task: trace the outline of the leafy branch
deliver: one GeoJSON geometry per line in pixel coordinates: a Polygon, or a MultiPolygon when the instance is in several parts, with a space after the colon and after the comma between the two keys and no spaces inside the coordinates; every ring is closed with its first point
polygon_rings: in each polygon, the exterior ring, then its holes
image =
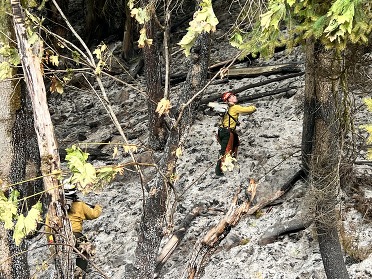
{"type": "Polygon", "coordinates": [[[334,1],[288,0],[271,0],[265,13],[261,14],[261,18],[250,32],[244,33],[240,30],[236,30],[231,39],[232,45],[243,51],[243,57],[249,53],[260,53],[266,57],[271,56],[276,46],[286,46],[290,49],[295,45],[304,41],[309,38],[314,38],[318,40],[328,49],[334,49],[341,51],[345,49],[348,42],[355,43],[367,43],[368,37],[372,30],[372,26],[368,23],[372,18],[372,7],[369,0],[338,0],[334,1]]]}
{"type": "Polygon", "coordinates": [[[178,44],[183,49],[186,56],[190,54],[191,47],[193,46],[195,41],[199,35],[204,32],[212,32],[216,31],[216,27],[219,22],[217,18],[214,13],[211,0],[203,0],[200,4],[199,10],[194,13],[193,20],[189,22],[189,26],[185,35],[178,44]]]}
{"type": "Polygon", "coordinates": [[[42,206],[41,202],[37,202],[31,209],[25,217],[22,213],[18,214],[18,198],[21,194],[15,190],[10,193],[9,198],[5,198],[4,192],[0,191],[0,221],[4,223],[4,228],[8,230],[13,230],[13,238],[16,245],[19,245],[24,237],[36,230],[38,221],[41,221],[41,216],[42,206]]]}

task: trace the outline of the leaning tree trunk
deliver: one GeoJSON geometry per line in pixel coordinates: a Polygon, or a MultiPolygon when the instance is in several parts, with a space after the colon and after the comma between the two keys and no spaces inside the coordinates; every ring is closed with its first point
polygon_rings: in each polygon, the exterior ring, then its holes
{"type": "Polygon", "coordinates": [[[309,169],[310,182],[313,187],[314,198],[315,202],[315,221],[318,238],[319,246],[326,274],[328,279],[344,279],[349,278],[347,270],[345,265],[338,235],[337,226],[338,219],[335,212],[336,198],[340,187],[339,174],[339,167],[341,154],[340,145],[341,134],[340,127],[340,119],[337,114],[340,108],[339,79],[341,71],[341,65],[340,61],[333,50],[325,50],[323,46],[312,42],[308,42],[306,52],[306,73],[305,96],[305,107],[303,145],[303,163],[306,169],[309,169]]]}
{"type": "MultiPolygon", "coordinates": [[[[154,17],[153,17],[143,25],[146,30],[146,37],[153,39],[152,45],[145,45],[143,49],[144,63],[144,71],[146,83],[146,89],[148,96],[147,106],[148,110],[149,136],[148,145],[155,150],[161,150],[165,145],[167,138],[167,132],[164,123],[164,117],[158,115],[155,111],[157,107],[157,103],[163,98],[164,94],[161,84],[161,67],[159,51],[159,41],[157,37],[157,33],[158,29],[154,17]]],[[[148,0],[141,0],[141,6],[144,7],[151,5],[152,1],[148,0]]]]}
{"type": "MultiPolygon", "coordinates": [[[[0,98],[0,164],[1,180],[5,181],[9,184],[14,184],[40,175],[40,160],[38,154],[36,135],[33,125],[32,112],[29,101],[26,93],[24,83],[21,90],[20,82],[8,80],[4,80],[0,82],[1,91],[0,98]]],[[[0,265],[0,277],[5,279],[8,278],[29,278],[29,269],[27,256],[28,242],[23,240],[20,245],[16,245],[12,237],[13,230],[6,232],[1,224],[0,243],[0,258],[3,259],[0,265]]],[[[19,184],[8,189],[1,189],[7,193],[18,189],[21,198],[28,197],[40,191],[41,183],[38,181],[30,181],[19,184]]],[[[8,38],[14,38],[14,34],[11,21],[9,16],[5,16],[1,19],[2,33],[4,42],[8,38]]],[[[28,198],[20,205],[19,210],[25,213],[37,202],[38,196],[34,198],[28,198]]],[[[12,41],[8,43],[12,46],[12,41]]],[[[0,56],[0,61],[4,58],[0,56]]]]}
{"type": "Polygon", "coordinates": [[[177,159],[176,154],[176,150],[182,143],[185,136],[194,121],[196,113],[197,102],[192,103],[187,109],[183,110],[182,104],[184,104],[197,92],[205,85],[207,77],[209,56],[209,34],[201,34],[192,49],[190,69],[186,83],[180,95],[180,102],[181,106],[177,106],[178,110],[178,117],[179,113],[183,113],[181,120],[177,125],[172,127],[170,131],[162,159],[159,163],[159,169],[168,177],[166,182],[161,175],[157,175],[149,184],[150,191],[144,202],[143,212],[140,227],[137,247],[135,252],[136,257],[133,268],[127,272],[127,278],[146,279],[153,278],[156,265],[156,257],[158,252],[163,230],[163,222],[165,218],[167,193],[167,187],[172,176],[175,172],[177,159]]]}
{"type": "Polygon", "coordinates": [[[33,47],[29,44],[24,22],[25,20],[22,8],[19,0],[11,0],[14,28],[16,36],[18,48],[21,55],[21,60],[24,76],[32,104],[35,127],[41,161],[41,171],[43,178],[44,188],[48,194],[49,210],[50,221],[52,231],[55,232],[56,253],[55,258],[55,265],[57,273],[57,278],[73,278],[74,263],[70,259],[73,241],[71,226],[63,206],[64,200],[63,191],[60,191],[57,176],[60,171],[60,161],[57,143],[55,138],[53,126],[49,112],[47,103],[45,86],[43,80],[39,56],[40,49],[37,48],[37,42],[33,47]]]}

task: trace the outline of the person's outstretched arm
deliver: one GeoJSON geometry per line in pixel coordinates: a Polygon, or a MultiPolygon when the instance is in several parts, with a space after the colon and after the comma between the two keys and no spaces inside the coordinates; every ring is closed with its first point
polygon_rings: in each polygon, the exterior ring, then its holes
{"type": "Polygon", "coordinates": [[[102,207],[98,204],[96,204],[93,208],[85,203],[83,203],[83,207],[84,213],[86,219],[89,220],[98,218],[101,215],[102,211],[102,207]]]}

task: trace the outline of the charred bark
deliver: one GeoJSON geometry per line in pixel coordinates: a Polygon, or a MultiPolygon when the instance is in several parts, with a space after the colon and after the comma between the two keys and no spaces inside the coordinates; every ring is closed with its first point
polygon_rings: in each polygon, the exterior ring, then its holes
{"type": "MultiPolygon", "coordinates": [[[[69,36],[70,34],[65,22],[58,11],[55,6],[51,1],[47,1],[45,4],[48,12],[47,16],[47,20],[49,19],[48,25],[51,29],[51,31],[60,36],[66,39],[70,39],[69,36]]],[[[67,13],[68,10],[69,0],[56,0],[59,6],[63,11],[67,13]]],[[[57,38],[53,37],[52,37],[51,41],[54,48],[55,49],[59,51],[63,51],[63,49],[59,46],[59,42],[57,38]]]]}
{"type": "Polygon", "coordinates": [[[307,42],[307,61],[306,74],[308,83],[304,85],[307,97],[306,101],[308,108],[308,114],[304,119],[304,129],[306,134],[303,138],[303,155],[304,165],[309,168],[309,174],[310,184],[313,188],[313,192],[315,203],[315,223],[317,232],[320,251],[327,278],[332,279],[347,279],[349,276],[344,261],[340,243],[337,231],[337,217],[335,211],[337,194],[340,188],[339,171],[341,152],[341,142],[342,134],[340,128],[340,119],[338,115],[340,109],[341,98],[339,90],[341,67],[340,59],[338,58],[333,50],[327,50],[317,42],[307,42]],[[314,136],[310,141],[310,135],[314,136]]]}
{"type": "Polygon", "coordinates": [[[123,29],[124,21],[121,19],[125,18],[125,8],[124,6],[127,1],[98,0],[90,0],[85,2],[85,9],[86,13],[85,22],[84,38],[88,45],[95,45],[99,44],[102,40],[106,39],[110,36],[117,36],[117,34],[123,34],[123,29]]]}
{"type": "MultiPolygon", "coordinates": [[[[164,116],[160,116],[155,112],[158,102],[165,96],[161,84],[161,67],[159,51],[159,39],[156,35],[158,30],[154,17],[152,19],[146,22],[144,27],[146,30],[146,36],[153,39],[152,45],[145,45],[143,49],[144,65],[145,70],[144,72],[146,83],[146,88],[148,96],[147,107],[148,108],[149,136],[148,143],[151,148],[155,150],[160,150],[164,148],[167,138],[167,132],[164,120],[164,116]]],[[[142,0],[140,4],[144,7],[151,2],[148,0],[142,0]]]]}
{"type": "Polygon", "coordinates": [[[191,51],[190,71],[185,86],[182,91],[175,115],[176,117],[180,116],[180,122],[176,125],[172,126],[168,137],[163,156],[159,163],[159,170],[167,177],[166,181],[159,173],[149,184],[149,195],[145,197],[142,217],[139,230],[139,234],[134,265],[127,266],[126,274],[128,278],[139,278],[143,279],[147,278],[152,279],[154,275],[156,264],[156,257],[162,236],[163,224],[166,208],[167,189],[170,179],[176,170],[176,150],[182,142],[183,138],[193,123],[196,113],[198,99],[190,104],[187,110],[183,110],[183,105],[194,96],[193,95],[197,92],[206,84],[208,67],[209,51],[209,34],[201,34],[195,43],[191,51]]]}
{"type": "MultiPolygon", "coordinates": [[[[34,128],[34,123],[30,99],[26,91],[25,85],[22,81],[20,88],[15,91],[20,91],[20,106],[16,113],[12,134],[12,142],[14,155],[11,159],[11,167],[10,182],[15,183],[31,178],[40,176],[40,158],[38,152],[38,147],[36,134],[34,128]]],[[[8,236],[11,254],[19,256],[12,258],[12,270],[13,278],[29,278],[29,268],[27,260],[27,253],[23,253],[28,250],[28,242],[23,240],[18,247],[12,238],[13,231],[9,231],[8,236]]],[[[15,187],[20,193],[20,198],[24,198],[42,192],[42,184],[40,180],[36,180],[23,183],[15,187]]],[[[37,202],[40,196],[36,196],[26,199],[24,204],[19,205],[19,210],[26,216],[29,209],[37,202]]]]}
{"type": "Polygon", "coordinates": [[[125,5],[125,17],[124,30],[122,46],[122,57],[128,62],[130,58],[134,53],[133,44],[133,23],[132,18],[130,15],[130,10],[128,5],[125,5]]]}
{"type": "Polygon", "coordinates": [[[272,226],[266,230],[259,241],[260,246],[261,245],[266,245],[274,242],[281,236],[292,233],[295,233],[305,229],[312,223],[312,220],[308,220],[306,221],[302,219],[304,218],[298,217],[297,217],[292,219],[281,223],[277,223],[272,226]]]}

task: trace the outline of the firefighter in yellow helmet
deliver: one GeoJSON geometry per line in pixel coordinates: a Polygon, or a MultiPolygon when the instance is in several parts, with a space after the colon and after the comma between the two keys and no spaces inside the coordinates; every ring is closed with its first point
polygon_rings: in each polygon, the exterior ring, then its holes
{"type": "MultiPolygon", "coordinates": [[[[83,220],[92,220],[97,218],[101,215],[102,211],[102,207],[98,204],[93,206],[78,199],[76,186],[72,184],[65,180],[64,183],[64,188],[65,200],[66,208],[71,225],[73,234],[75,239],[75,246],[87,259],[90,256],[86,248],[91,246],[90,245],[85,235],[82,234],[83,228],[83,220]]],[[[88,262],[86,259],[77,255],[76,261],[76,265],[80,268],[82,272],[77,272],[79,273],[78,278],[85,278],[85,274],[87,270],[88,262]]],[[[49,243],[53,243],[54,239],[49,225],[48,215],[46,221],[46,228],[47,238],[49,243]]]]}
{"type": "Polygon", "coordinates": [[[218,130],[217,135],[218,140],[221,146],[215,172],[217,176],[224,176],[223,172],[221,168],[223,161],[226,155],[229,154],[236,159],[239,143],[239,138],[236,132],[236,128],[239,124],[238,118],[240,114],[251,114],[256,111],[256,107],[252,105],[250,106],[242,106],[237,104],[238,100],[236,96],[231,92],[225,92],[221,97],[222,100],[228,104],[228,109],[223,117],[222,122],[218,130]]]}

